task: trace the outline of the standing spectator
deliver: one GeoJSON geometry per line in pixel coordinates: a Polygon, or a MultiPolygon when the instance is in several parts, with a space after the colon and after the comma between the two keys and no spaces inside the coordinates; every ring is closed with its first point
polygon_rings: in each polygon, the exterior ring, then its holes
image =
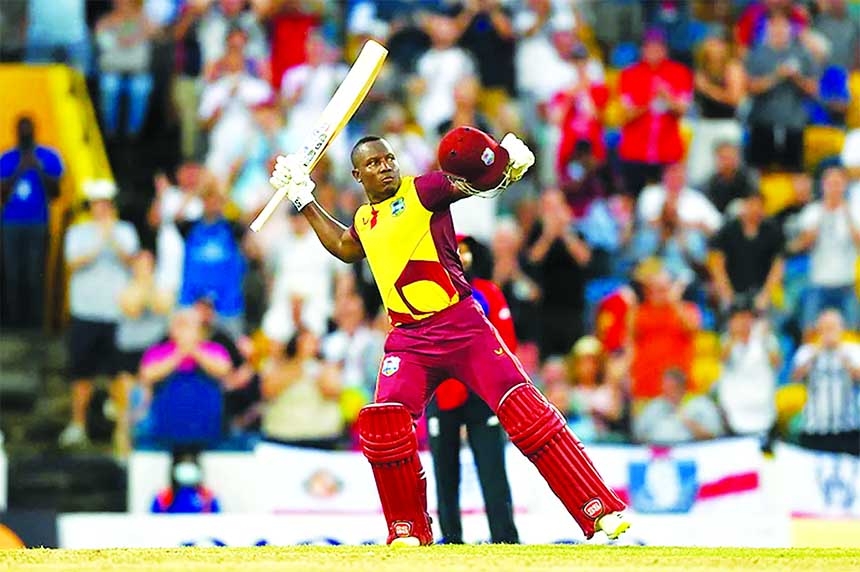
{"type": "Polygon", "coordinates": [[[676,163],[666,167],[662,177],[662,183],[651,185],[642,190],[636,205],[637,217],[640,224],[647,224],[656,222],[660,217],[666,204],[674,205],[682,225],[696,229],[702,232],[707,236],[714,234],[722,224],[722,217],[711,202],[700,192],[687,186],[685,168],[682,163],[676,163]]]}
{"type": "Polygon", "coordinates": [[[742,162],[741,150],[739,143],[724,141],[716,144],[714,149],[715,161],[715,171],[704,185],[704,191],[707,197],[720,213],[726,214],[733,201],[747,197],[755,191],[756,183],[752,175],[742,162]]]}
{"type": "Polygon", "coordinates": [[[747,154],[750,165],[760,168],[769,168],[774,164],[780,169],[799,172],[803,166],[803,131],[807,121],[805,102],[806,97],[814,97],[818,94],[817,73],[811,54],[801,45],[792,39],[790,22],[785,16],[773,16],[767,21],[767,42],[749,52],[746,62],[746,70],[749,77],[748,89],[753,101],[748,118],[750,134],[747,154]]]}
{"type": "MultiPolygon", "coordinates": [[[[491,543],[519,543],[519,536],[513,518],[513,510],[505,463],[505,436],[496,416],[487,404],[459,380],[453,378],[442,381],[427,407],[427,424],[438,498],[440,527],[446,544],[463,544],[460,504],[461,433],[464,426],[477,471],[489,526],[491,543]]],[[[517,342],[510,311],[501,291],[494,283],[476,276],[475,272],[481,265],[474,262],[482,251],[472,237],[458,235],[458,252],[467,279],[473,287],[473,294],[490,323],[497,329],[497,335],[510,351],[515,352],[517,342]]]]}
{"type": "Polygon", "coordinates": [[[212,491],[203,485],[203,476],[198,457],[196,453],[175,451],[173,455],[170,474],[171,486],[158,493],[153,501],[150,513],[156,514],[208,514],[221,512],[220,503],[212,491]]]}
{"type": "Polygon", "coordinates": [[[459,34],[459,43],[470,52],[477,63],[479,77],[485,91],[482,95],[485,112],[491,116],[495,115],[500,105],[513,95],[515,90],[514,67],[515,36],[509,13],[500,0],[466,0],[461,3],[462,8],[455,18],[459,34]]]}
{"type": "Polygon", "coordinates": [[[681,161],[684,152],[680,129],[680,119],[686,112],[691,101],[693,85],[691,72],[686,67],[668,59],[665,34],[659,30],[653,29],[647,32],[643,41],[641,61],[625,69],[621,74],[619,88],[623,111],[619,156],[624,163],[623,167],[627,192],[636,196],[647,183],[658,180],[664,166],[681,161]]]}
{"type": "Polygon", "coordinates": [[[150,414],[153,432],[149,436],[154,444],[172,449],[179,447],[205,447],[219,442],[223,436],[223,415],[224,409],[222,385],[231,368],[229,356],[225,348],[204,338],[200,315],[194,308],[187,308],[174,313],[170,321],[168,341],[154,345],[145,352],[141,362],[140,374],[141,382],[153,392],[150,414]]]}
{"type": "Polygon", "coordinates": [[[747,297],[738,297],[730,308],[727,330],[723,335],[721,356],[722,371],[716,386],[716,400],[722,411],[729,432],[736,435],[749,435],[765,438],[769,435],[776,421],[776,407],[775,396],[778,370],[781,360],[779,344],[769,325],[767,318],[756,315],[751,299],[747,297]]]}
{"type": "Polygon", "coordinates": [[[203,216],[196,222],[185,221],[176,225],[185,242],[183,277],[179,298],[180,305],[187,306],[206,296],[212,296],[220,324],[236,338],[243,334],[244,305],[243,284],[247,268],[243,247],[246,230],[245,226],[224,218],[225,197],[219,185],[210,174],[205,174],[200,193],[203,204],[203,216]]]}
{"type": "Polygon", "coordinates": [[[357,389],[369,399],[373,395],[379,364],[384,352],[383,347],[384,340],[381,333],[371,328],[366,319],[362,298],[356,292],[344,292],[337,297],[334,304],[333,318],[336,328],[322,339],[322,354],[326,362],[338,365],[345,389],[357,389]]]}
{"type": "Polygon", "coordinates": [[[96,40],[100,49],[99,62],[100,77],[99,82],[101,109],[106,135],[110,140],[119,134],[120,98],[123,92],[128,93],[128,124],[125,133],[131,138],[136,138],[140,133],[146,119],[153,79],[150,70],[151,37],[155,30],[147,20],[141,5],[133,0],[114,0],[113,9],[99,20],[96,26],[96,40]]]}
{"type": "Polygon", "coordinates": [[[401,168],[406,172],[422,172],[430,168],[436,159],[432,148],[423,137],[408,125],[407,111],[402,104],[395,102],[388,102],[380,111],[379,132],[389,142],[397,156],[401,168]]]}
{"type": "Polygon", "coordinates": [[[324,364],[319,358],[319,338],[309,330],[300,329],[286,345],[282,355],[275,355],[262,374],[262,396],[267,403],[263,415],[262,428],[264,439],[293,446],[332,450],[336,448],[343,436],[344,421],[339,402],[342,386],[336,367],[324,364]]]}
{"type": "Polygon", "coordinates": [[[440,14],[434,14],[426,17],[426,28],[433,44],[417,61],[416,74],[408,86],[410,94],[415,98],[414,111],[417,122],[426,134],[434,133],[439,124],[452,116],[455,108],[454,91],[457,84],[465,78],[474,75],[475,71],[474,63],[465,50],[455,45],[457,40],[457,31],[451,18],[440,14]]]}
{"type": "Polygon", "coordinates": [[[803,301],[801,311],[803,329],[811,329],[821,311],[828,307],[838,308],[849,329],[856,328],[860,322],[860,308],[855,290],[857,257],[860,246],[860,218],[850,208],[846,198],[847,176],[840,166],[831,166],[822,173],[821,181],[822,199],[804,207],[799,216],[798,225],[801,230],[800,235],[789,244],[789,250],[793,253],[810,250],[811,264],[809,275],[809,290],[803,301]]]}
{"type": "Polygon", "coordinates": [[[790,0],[755,0],[748,5],[737,20],[735,31],[736,42],[743,56],[751,49],[758,47],[766,42],[769,22],[776,18],[787,19],[792,37],[797,37],[809,27],[809,15],[801,3],[790,0]]]}
{"type": "Polygon", "coordinates": [[[823,35],[829,42],[829,48],[828,63],[848,71],[857,69],[860,46],[860,27],[856,21],[852,19],[848,13],[846,0],[824,0],[821,4],[821,11],[816,17],[814,23],[814,29],[823,35]]]}
{"type": "Polygon", "coordinates": [[[140,364],[144,353],[148,348],[162,340],[167,331],[167,316],[173,305],[173,293],[158,286],[156,280],[154,258],[150,251],[142,250],[135,254],[131,264],[132,277],[127,286],[120,292],[119,303],[121,314],[116,330],[116,381],[113,388],[112,400],[117,411],[117,420],[114,438],[115,452],[123,459],[130,450],[129,398],[134,384],[137,380],[140,364]]]}
{"type": "MultiPolygon", "coordinates": [[[[67,63],[88,76],[92,69],[90,39],[87,23],[87,8],[85,0],[27,0],[27,10],[25,19],[15,21],[16,27],[20,28],[26,25],[26,45],[25,58],[28,63],[67,63]]],[[[4,18],[8,14],[6,1],[3,5],[4,18]]]]}
{"type": "Polygon", "coordinates": [[[540,331],[539,316],[540,287],[522,268],[527,264],[522,255],[523,233],[514,220],[504,219],[497,225],[491,246],[493,261],[492,281],[500,287],[509,305],[513,317],[514,327],[520,341],[534,342],[538,339],[540,331]]]}
{"type": "Polygon", "coordinates": [[[232,66],[231,61],[238,59],[243,60],[245,69],[249,75],[271,82],[271,73],[267,59],[259,60],[247,55],[248,34],[242,27],[234,26],[228,30],[226,38],[226,51],[220,58],[208,63],[204,73],[205,81],[210,82],[215,81],[224,75],[229,74],[232,66]]]}
{"type": "Polygon", "coordinates": [[[200,158],[201,149],[200,132],[197,115],[202,87],[202,79],[203,63],[200,43],[198,39],[198,30],[199,20],[206,8],[206,4],[201,2],[184,2],[181,7],[178,19],[173,29],[173,38],[175,42],[173,86],[171,96],[178,117],[180,132],[180,147],[183,158],[187,160],[200,158]]]}
{"type": "Polygon", "coordinates": [[[88,181],[84,187],[92,220],[73,225],[68,231],[65,242],[65,259],[70,276],[69,299],[71,322],[68,332],[69,373],[71,378],[72,415],[71,422],[60,435],[59,444],[64,447],[84,444],[87,440],[86,423],[87,411],[93,392],[93,378],[100,374],[114,375],[112,360],[115,350],[116,326],[121,314],[119,298],[129,279],[128,268],[139,246],[138,234],[130,223],[118,220],[113,200],[116,194],[116,187],[110,180],[88,181]]]}
{"type": "Polygon", "coordinates": [[[741,126],[736,116],[738,106],[745,97],[746,79],[743,66],[740,61],[731,56],[728,44],[720,38],[713,37],[703,41],[694,76],[695,99],[698,110],[698,118],[695,123],[694,134],[687,157],[688,173],[693,183],[697,185],[707,180],[714,172],[714,158],[717,142],[723,141],[735,143],[740,143],[742,133],[741,126]]]}
{"type": "Polygon", "coordinates": [[[713,238],[711,242],[713,256],[712,269],[715,289],[724,307],[729,307],[737,294],[745,294],[753,297],[755,307],[759,312],[766,309],[775,290],[781,285],[784,272],[783,253],[786,245],[780,226],[770,219],[765,218],[763,197],[756,192],[744,199],[738,217],[727,222],[713,238]]]}
{"type": "Polygon", "coordinates": [[[683,301],[682,296],[687,284],[674,281],[665,269],[659,267],[649,276],[641,276],[644,286],[644,299],[632,311],[629,336],[632,353],[631,373],[632,383],[631,393],[634,399],[647,399],[659,396],[664,372],[670,368],[679,368],[685,381],[691,369],[694,349],[694,337],[701,321],[698,310],[693,304],[683,301]]]}
{"type": "Polygon", "coordinates": [[[157,229],[156,246],[158,284],[176,294],[181,286],[184,252],[183,240],[175,224],[196,221],[203,215],[203,204],[198,192],[203,178],[202,167],[197,163],[188,161],[180,165],[176,171],[176,185],[172,184],[165,174],[156,174],[154,178],[155,197],[150,207],[148,218],[150,226],[157,229]]]}
{"type": "Polygon", "coordinates": [[[563,194],[556,188],[544,192],[541,198],[542,212],[541,221],[535,225],[527,241],[529,263],[535,270],[535,278],[543,294],[540,305],[541,325],[541,338],[539,342],[542,358],[552,355],[565,355],[573,344],[584,333],[583,312],[585,303],[584,294],[587,276],[586,272],[592,256],[591,248],[574,228],[570,211],[565,203],[563,194]]]}
{"type": "Polygon", "coordinates": [[[811,449],[850,454],[860,457],[860,403],[857,398],[856,387],[860,377],[860,348],[856,344],[843,341],[844,324],[838,310],[826,310],[817,317],[817,332],[820,337],[819,342],[806,344],[800,347],[794,359],[792,376],[794,380],[804,382],[807,387],[807,397],[803,412],[803,423],[800,438],[801,445],[811,449]]]}
{"type": "Polygon", "coordinates": [[[207,0],[204,4],[209,4],[208,10],[201,16],[197,30],[197,36],[201,50],[204,69],[223,56],[227,49],[227,39],[229,32],[232,28],[240,28],[247,34],[247,55],[256,61],[262,61],[268,58],[269,50],[264,30],[260,24],[257,14],[252,10],[246,8],[247,0],[207,0]]]}
{"type": "Polygon", "coordinates": [[[669,368],[662,376],[662,389],[660,395],[649,402],[639,414],[633,418],[633,432],[635,440],[640,443],[664,445],[670,445],[687,442],[712,439],[723,435],[724,430],[719,411],[714,403],[707,396],[694,396],[687,393],[687,376],[681,369],[669,368]]]}
{"type": "Polygon", "coordinates": [[[48,234],[49,203],[59,196],[59,180],[65,170],[57,150],[37,144],[34,122],[29,116],[20,116],[16,126],[17,141],[15,147],[0,155],[0,193],[2,208],[0,230],[3,252],[3,288],[5,292],[4,325],[8,328],[40,328],[43,322],[44,292],[44,279],[48,234]]]}

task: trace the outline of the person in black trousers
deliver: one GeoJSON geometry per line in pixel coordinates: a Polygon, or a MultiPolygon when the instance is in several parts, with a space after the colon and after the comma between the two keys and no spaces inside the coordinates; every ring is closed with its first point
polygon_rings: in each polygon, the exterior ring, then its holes
{"type": "MultiPolygon", "coordinates": [[[[467,439],[472,450],[486,509],[492,543],[519,543],[518,532],[514,523],[511,493],[505,466],[505,434],[497,418],[487,404],[458,380],[450,379],[441,383],[427,408],[428,432],[437,490],[439,521],[445,544],[463,544],[460,504],[459,504],[461,428],[466,427],[467,439]]],[[[510,350],[515,352],[516,340],[510,310],[500,289],[487,279],[474,276],[490,272],[489,251],[482,245],[470,237],[458,236],[459,254],[468,279],[473,288],[473,295],[510,350]]]]}

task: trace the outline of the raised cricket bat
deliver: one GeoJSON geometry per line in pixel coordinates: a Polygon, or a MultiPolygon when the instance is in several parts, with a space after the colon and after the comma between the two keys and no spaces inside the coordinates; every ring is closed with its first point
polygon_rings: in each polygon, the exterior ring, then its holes
{"type": "MultiPolygon", "coordinates": [[[[374,41],[369,40],[364,45],[355,62],[325,108],[318,123],[303,145],[299,154],[307,171],[311,172],[331,142],[349,121],[365,97],[381,69],[388,52],[386,48],[374,41]]],[[[255,232],[259,231],[287,194],[286,186],[275,192],[266,205],[249,227],[255,232]]]]}

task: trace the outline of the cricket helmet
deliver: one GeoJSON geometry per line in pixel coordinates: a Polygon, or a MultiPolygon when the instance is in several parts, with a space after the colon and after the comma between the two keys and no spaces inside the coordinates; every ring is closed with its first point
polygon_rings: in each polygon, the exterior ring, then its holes
{"type": "Polygon", "coordinates": [[[465,184],[479,191],[490,191],[500,186],[505,179],[509,158],[508,151],[502,147],[489,135],[474,127],[468,126],[460,126],[451,130],[441,139],[438,149],[438,159],[441,169],[450,175],[462,180],[465,184]]]}

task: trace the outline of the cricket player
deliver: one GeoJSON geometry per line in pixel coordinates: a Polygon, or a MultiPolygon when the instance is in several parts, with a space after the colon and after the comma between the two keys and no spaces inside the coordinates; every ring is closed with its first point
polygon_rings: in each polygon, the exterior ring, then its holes
{"type": "Polygon", "coordinates": [[[450,378],[461,380],[490,406],[513,443],[533,463],[589,539],[600,529],[614,540],[629,527],[621,500],[607,487],[562,416],[533,385],[516,357],[511,353],[474,298],[459,258],[450,205],[473,194],[498,192],[521,178],[534,161],[534,155],[520,139],[509,133],[500,143],[474,127],[458,127],[444,136],[437,150],[442,171],[402,178],[394,152],[385,140],[374,135],[360,139],[352,149],[353,178],[363,187],[369,201],[357,210],[351,227],[346,227],[334,219],[314,201],[313,183],[297,155],[279,157],[270,181],[276,189],[286,188],[287,197],[308,220],[327,251],[348,264],[367,257],[391,323],[378,379],[374,403],[362,409],[357,420],[361,447],[372,468],[388,530],[387,544],[405,546],[429,545],[434,541],[427,509],[426,482],[418,454],[415,424],[440,381],[450,378]]]}

